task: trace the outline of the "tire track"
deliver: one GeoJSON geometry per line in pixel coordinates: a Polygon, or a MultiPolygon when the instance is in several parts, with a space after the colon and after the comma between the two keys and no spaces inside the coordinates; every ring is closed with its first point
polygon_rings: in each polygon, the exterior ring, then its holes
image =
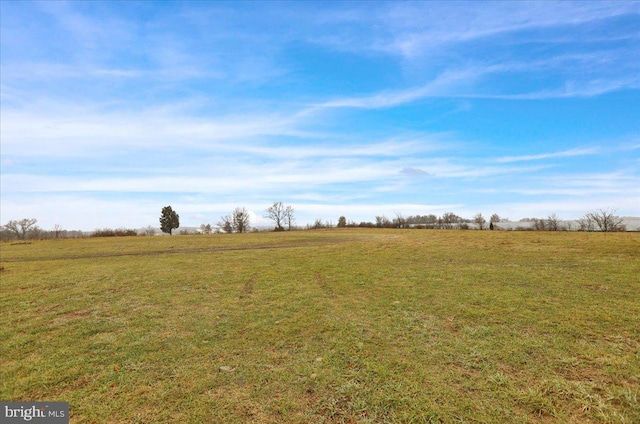
{"type": "Polygon", "coordinates": [[[282,244],[268,245],[246,246],[221,247],[166,250],[138,252],[120,252],[98,253],[92,253],[83,255],[63,256],[16,258],[2,258],[2,263],[17,262],[33,262],[44,261],[67,260],[84,259],[137,256],[153,256],[194,253],[209,253],[231,251],[264,250],[297,248],[301,247],[320,246],[335,243],[332,239],[331,243],[327,242],[313,242],[282,244]]]}
{"type": "Polygon", "coordinates": [[[321,289],[329,299],[335,299],[336,295],[334,291],[328,284],[325,278],[322,274],[316,272],[315,277],[316,281],[321,289]]]}
{"type": "Polygon", "coordinates": [[[257,274],[254,274],[248,279],[242,288],[239,297],[240,300],[245,299],[252,298],[257,274]]]}

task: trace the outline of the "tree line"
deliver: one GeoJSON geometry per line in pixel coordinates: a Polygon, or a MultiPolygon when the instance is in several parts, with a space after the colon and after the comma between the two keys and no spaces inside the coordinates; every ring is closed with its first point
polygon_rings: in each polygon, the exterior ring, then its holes
{"type": "MultiPolygon", "coordinates": [[[[340,216],[335,225],[330,221],[315,220],[313,224],[307,224],[306,229],[362,227],[367,228],[462,229],[493,230],[502,230],[507,219],[494,214],[487,220],[480,212],[470,219],[463,218],[452,212],[447,212],[439,216],[433,214],[409,216],[397,213],[391,218],[384,215],[376,216],[374,222],[362,221],[358,223],[349,220],[344,216],[340,216]]],[[[523,224],[514,228],[518,230],[559,231],[565,230],[610,232],[626,231],[623,219],[617,215],[615,209],[607,208],[588,212],[576,221],[564,221],[554,213],[545,218],[525,218],[518,221],[523,224]]],[[[84,237],[88,234],[78,230],[69,231],[56,224],[52,230],[44,230],[38,226],[36,218],[27,218],[19,220],[10,220],[0,228],[0,239],[34,239],[84,237]]],[[[228,215],[222,216],[215,227],[210,224],[201,224],[200,234],[211,234],[215,232],[234,233],[244,233],[252,230],[250,214],[244,207],[237,207],[228,215]]],[[[273,221],[273,231],[296,230],[294,208],[281,202],[275,202],[265,210],[263,217],[273,221]]],[[[89,236],[104,237],[144,235],[155,235],[156,231],[151,225],[139,230],[122,228],[114,229],[97,229],[89,236]]],[[[171,235],[180,225],[179,216],[170,205],[162,208],[159,220],[161,231],[171,235]]]]}
{"type": "MultiPolygon", "coordinates": [[[[463,218],[452,212],[448,212],[438,216],[433,214],[409,216],[405,217],[398,212],[394,218],[388,218],[384,215],[375,217],[375,222],[362,222],[358,223],[347,220],[344,216],[340,216],[336,227],[340,228],[353,227],[382,228],[448,229],[455,229],[500,230],[505,228],[500,223],[510,222],[508,218],[503,218],[494,213],[488,220],[480,213],[476,214],[472,219],[463,218]]],[[[615,214],[616,209],[598,209],[587,213],[575,222],[562,220],[556,214],[552,214],[545,218],[525,218],[518,220],[523,224],[514,228],[518,230],[559,231],[596,231],[607,232],[626,231],[623,218],[615,214]]],[[[307,228],[326,228],[332,226],[328,223],[323,223],[320,219],[307,228]]]]}
{"type": "MultiPolygon", "coordinates": [[[[466,219],[452,212],[447,212],[439,216],[433,214],[409,216],[405,217],[400,213],[396,213],[394,218],[389,218],[384,215],[375,217],[375,222],[362,221],[358,223],[349,220],[344,216],[339,217],[336,225],[331,221],[323,221],[319,218],[315,220],[313,224],[307,224],[306,229],[361,227],[368,228],[394,228],[441,229],[459,229],[498,230],[503,229],[499,223],[509,222],[509,218],[503,218],[496,214],[490,215],[488,222],[482,213],[478,213],[471,219],[466,219]]],[[[556,214],[552,214],[545,218],[525,218],[520,220],[524,225],[515,228],[519,230],[533,230],[556,231],[566,230],[611,232],[616,231],[626,231],[622,218],[615,215],[616,209],[599,209],[587,213],[578,220],[575,229],[571,222],[561,220],[556,214]]],[[[213,232],[240,233],[249,231],[251,227],[249,212],[243,207],[237,207],[230,215],[222,216],[217,225],[217,231],[209,224],[202,224],[199,231],[204,234],[209,234],[213,232]]],[[[274,222],[273,231],[281,231],[297,229],[295,225],[294,208],[289,205],[285,206],[282,202],[275,202],[266,209],[263,216],[274,222]]]]}
{"type": "Polygon", "coordinates": [[[73,238],[82,237],[86,234],[80,230],[67,230],[58,224],[54,225],[54,228],[50,230],[45,230],[37,225],[37,219],[33,218],[27,218],[19,220],[10,220],[4,225],[0,226],[0,239],[4,240],[11,239],[43,239],[66,238],[73,238]]]}

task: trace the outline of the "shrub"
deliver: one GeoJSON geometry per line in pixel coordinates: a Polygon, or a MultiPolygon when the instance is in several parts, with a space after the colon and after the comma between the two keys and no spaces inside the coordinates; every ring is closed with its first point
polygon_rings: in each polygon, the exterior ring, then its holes
{"type": "Polygon", "coordinates": [[[116,229],[110,229],[106,228],[104,229],[98,229],[94,231],[91,237],[113,237],[132,236],[137,236],[137,231],[133,229],[120,228],[116,229]]]}

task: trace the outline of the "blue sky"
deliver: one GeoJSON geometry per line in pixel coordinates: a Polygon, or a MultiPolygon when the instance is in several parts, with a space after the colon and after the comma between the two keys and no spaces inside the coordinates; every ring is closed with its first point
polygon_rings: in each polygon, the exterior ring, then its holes
{"type": "Polygon", "coordinates": [[[341,214],[354,221],[374,221],[376,216],[455,213],[470,218],[478,212],[517,219],[555,214],[564,219],[578,218],[595,208],[616,208],[619,215],[640,216],[640,2],[180,2],[2,2],[0,31],[1,205],[2,222],[34,216],[45,230],[58,224],[68,229],[157,226],[161,208],[170,204],[180,215],[182,225],[214,224],[239,205],[253,213],[253,224],[265,225],[264,209],[277,200],[295,207],[298,225],[318,219],[336,222],[341,214]]]}

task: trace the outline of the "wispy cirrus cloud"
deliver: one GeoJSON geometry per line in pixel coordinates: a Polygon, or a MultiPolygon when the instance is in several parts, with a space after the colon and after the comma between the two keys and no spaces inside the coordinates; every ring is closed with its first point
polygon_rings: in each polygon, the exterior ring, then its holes
{"type": "MultiPolygon", "coordinates": [[[[445,3],[413,4],[395,4],[380,15],[380,19],[389,27],[391,36],[384,42],[379,41],[376,47],[391,53],[398,53],[407,58],[414,58],[427,54],[433,54],[434,50],[450,49],[452,45],[473,42],[500,37],[505,41],[504,36],[514,34],[524,35],[525,39],[532,38],[539,38],[541,32],[550,28],[565,28],[575,35],[571,38],[577,41],[581,35],[575,34],[575,29],[590,23],[625,16],[637,17],[640,13],[640,8],[636,2],[617,2],[597,3],[548,1],[544,2],[508,3],[510,2],[495,3],[490,7],[474,2],[457,3],[458,13],[452,14],[445,3]]],[[[554,31],[554,37],[564,37],[566,34],[554,31]]],[[[547,36],[546,41],[553,41],[552,37],[547,36]]]]}
{"type": "Polygon", "coordinates": [[[556,158],[564,158],[577,156],[592,155],[599,153],[602,150],[598,147],[594,147],[590,148],[572,149],[559,152],[545,153],[533,155],[511,156],[496,158],[495,161],[501,163],[506,163],[528,161],[532,161],[556,158]]]}
{"type": "Polygon", "coordinates": [[[386,109],[409,104],[429,98],[472,99],[521,100],[541,100],[598,96],[618,91],[640,89],[640,78],[631,78],[619,80],[568,81],[561,87],[552,88],[524,93],[507,94],[482,92],[483,90],[465,88],[488,72],[477,71],[466,74],[467,78],[460,72],[456,78],[445,78],[445,81],[435,81],[424,86],[407,89],[395,90],[389,90],[379,93],[332,100],[312,106],[307,110],[311,112],[326,108],[382,109],[386,109]]]}
{"type": "Polygon", "coordinates": [[[127,113],[100,111],[91,113],[80,108],[74,113],[75,108],[70,108],[66,112],[40,113],[36,111],[10,111],[3,114],[4,125],[1,130],[3,141],[3,153],[8,156],[41,156],[56,157],[93,155],[98,150],[104,152],[104,148],[113,152],[124,147],[154,149],[170,148],[178,143],[208,149],[235,149],[234,145],[229,145],[226,140],[242,138],[248,139],[261,136],[296,136],[303,133],[294,122],[287,117],[273,114],[228,116],[223,118],[201,118],[175,115],[167,111],[151,110],[127,113]]]}
{"type": "MultiPolygon", "coordinates": [[[[524,100],[539,100],[588,97],[593,97],[624,90],[640,90],[640,64],[623,75],[599,75],[594,72],[594,66],[589,65],[591,71],[588,75],[572,76],[549,87],[537,90],[524,92],[505,92],[504,88],[490,86],[486,81],[488,77],[508,76],[526,79],[535,72],[541,72],[545,69],[557,69],[560,62],[571,61],[567,57],[539,60],[531,62],[476,65],[453,71],[445,71],[426,84],[414,87],[395,90],[387,90],[372,94],[339,98],[315,105],[309,108],[310,111],[327,108],[385,109],[401,106],[430,98],[524,100]]],[[[600,63],[599,68],[610,67],[611,62],[600,63]]],[[[596,56],[589,55],[592,61],[596,56]]],[[[587,60],[583,55],[580,60],[587,60]]]]}
{"type": "Polygon", "coordinates": [[[375,94],[337,99],[315,105],[312,107],[317,109],[330,108],[349,108],[372,109],[380,109],[389,108],[409,103],[429,97],[447,97],[451,91],[451,88],[464,82],[467,83],[471,80],[478,78],[481,74],[476,70],[459,70],[457,71],[445,72],[423,86],[406,89],[387,91],[375,94]]]}
{"type": "Polygon", "coordinates": [[[610,34],[586,34],[575,31],[596,23],[622,17],[634,17],[640,14],[640,9],[635,2],[586,2],[556,1],[511,3],[507,2],[492,3],[490,7],[478,2],[468,1],[451,3],[434,1],[426,3],[382,2],[369,4],[366,9],[352,7],[345,10],[316,10],[311,14],[293,10],[288,13],[309,26],[311,35],[306,37],[310,41],[329,48],[356,54],[382,53],[400,57],[408,61],[414,61],[426,57],[433,58],[452,54],[452,50],[462,45],[474,45],[496,39],[500,40],[499,46],[515,44],[522,38],[530,42],[568,42],[610,39],[610,34]],[[316,34],[314,30],[319,27],[328,27],[332,31],[316,34]]]}
{"type": "Polygon", "coordinates": [[[318,106],[331,108],[385,109],[410,104],[427,98],[455,98],[513,100],[543,100],[602,96],[614,92],[640,89],[640,62],[627,60],[640,48],[638,31],[594,32],[591,25],[600,25],[612,19],[626,19],[621,28],[640,17],[640,8],[637,3],[584,3],[566,2],[522,3],[517,4],[499,3],[489,8],[477,3],[467,3],[452,13],[445,3],[432,3],[427,4],[399,4],[371,11],[369,17],[385,30],[370,35],[369,46],[391,54],[397,54],[410,63],[407,67],[417,66],[416,74],[428,75],[429,81],[402,88],[333,99],[318,106]],[[540,74],[554,74],[554,78],[541,81],[540,74]],[[525,49],[520,44],[524,42],[532,46],[525,49]],[[510,84],[501,84],[506,79],[510,84]],[[585,51],[585,45],[592,47],[585,51]],[[414,61],[423,65],[413,65],[414,61]]]}
{"type": "Polygon", "coordinates": [[[434,175],[422,169],[418,168],[408,167],[404,167],[400,172],[400,174],[404,174],[405,175],[421,177],[434,175]]]}

